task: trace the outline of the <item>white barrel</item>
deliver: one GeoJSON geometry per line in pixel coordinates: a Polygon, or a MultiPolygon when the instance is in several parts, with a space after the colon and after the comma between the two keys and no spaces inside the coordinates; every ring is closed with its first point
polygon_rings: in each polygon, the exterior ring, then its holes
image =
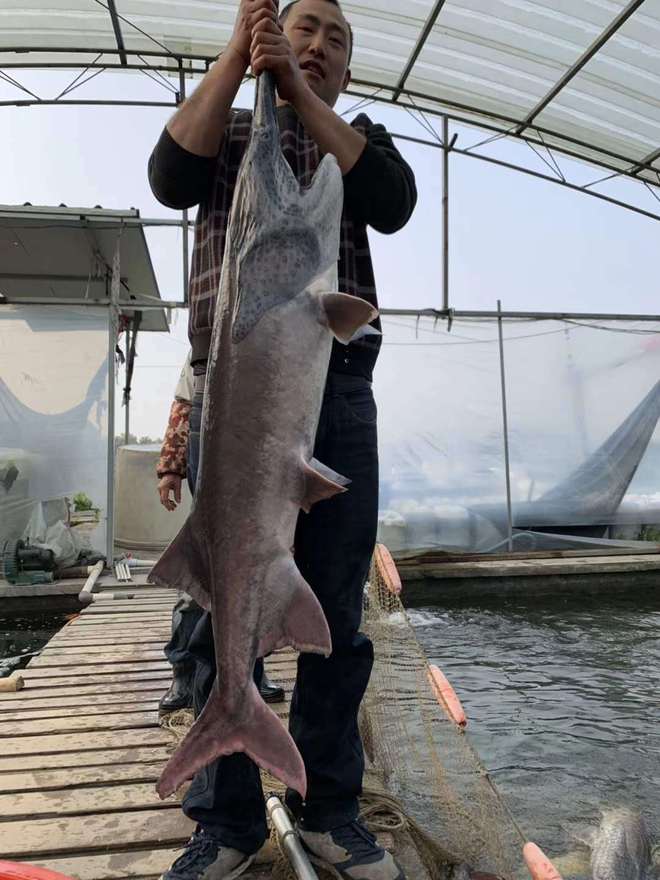
{"type": "Polygon", "coordinates": [[[166,547],[182,526],[190,510],[191,498],[185,479],[182,484],[182,503],[172,512],[168,511],[161,505],[157,489],[158,480],[156,470],[160,449],[159,445],[125,445],[118,449],[116,461],[115,512],[115,539],[117,544],[126,550],[157,550],[166,547]]]}

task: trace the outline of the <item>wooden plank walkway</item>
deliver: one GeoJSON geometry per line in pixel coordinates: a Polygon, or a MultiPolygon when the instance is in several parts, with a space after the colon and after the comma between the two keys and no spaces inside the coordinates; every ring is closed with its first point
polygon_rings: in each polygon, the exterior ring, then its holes
{"type": "MultiPolygon", "coordinates": [[[[176,744],[172,733],[160,727],[157,706],[172,677],[162,649],[169,636],[175,593],[143,584],[124,586],[102,579],[97,601],[63,627],[21,673],[26,687],[17,693],[0,694],[0,859],[33,863],[81,880],[155,880],[172,863],[194,827],[182,813],[178,799],[158,800],[154,785],[176,744]]],[[[267,658],[267,674],[286,688],[286,701],[270,707],[286,722],[296,670],[296,653],[286,650],[267,658]]],[[[403,833],[397,844],[397,854],[412,878],[430,880],[407,834],[403,833]]],[[[270,880],[275,853],[269,841],[246,876],[247,880],[270,880]]],[[[386,834],[382,844],[393,846],[392,836],[386,834]]]]}
{"type": "MultiPolygon", "coordinates": [[[[163,655],[163,646],[169,636],[175,593],[142,586],[136,598],[123,598],[113,583],[114,599],[100,599],[61,629],[22,673],[26,687],[17,693],[0,695],[0,858],[37,864],[83,880],[138,880],[158,877],[171,863],[193,829],[175,798],[159,801],[154,785],[173,747],[173,735],[159,726],[157,705],[171,678],[170,668],[163,655]]],[[[273,658],[269,671],[281,681],[285,672],[293,679],[296,658],[289,656],[273,658]]],[[[254,880],[270,877],[268,849],[248,876],[254,880]]],[[[125,595],[136,594],[136,585],[121,588],[125,595]]],[[[286,714],[287,706],[281,705],[278,714],[286,714]]]]}

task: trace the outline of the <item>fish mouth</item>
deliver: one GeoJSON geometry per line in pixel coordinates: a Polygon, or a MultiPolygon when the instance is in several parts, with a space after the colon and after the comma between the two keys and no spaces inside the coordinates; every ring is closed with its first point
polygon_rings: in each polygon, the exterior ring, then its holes
{"type": "Polygon", "coordinates": [[[318,78],[325,79],[326,75],[324,68],[318,62],[312,61],[308,61],[301,64],[301,69],[307,72],[315,74],[318,78]]]}

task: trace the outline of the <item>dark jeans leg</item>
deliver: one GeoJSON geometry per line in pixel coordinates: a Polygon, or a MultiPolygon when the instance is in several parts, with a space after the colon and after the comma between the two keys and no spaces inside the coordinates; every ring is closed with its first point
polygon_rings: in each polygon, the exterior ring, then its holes
{"type": "MultiPolygon", "coordinates": [[[[166,658],[172,665],[177,664],[191,665],[195,660],[189,652],[190,639],[203,611],[191,597],[184,593],[179,598],[173,609],[171,637],[164,650],[166,658]]],[[[201,395],[198,404],[193,403],[189,419],[189,437],[187,453],[187,481],[193,495],[199,459],[199,442],[201,419],[201,395]]]]}
{"type": "MultiPolygon", "coordinates": [[[[183,813],[213,833],[226,845],[248,854],[258,851],[268,836],[262,787],[258,768],[245,754],[236,754],[215,761],[196,774],[182,802],[183,813]]],[[[201,712],[215,681],[216,673],[212,625],[210,613],[201,610],[188,647],[196,663],[194,694],[194,707],[196,716],[201,712]]],[[[189,462],[194,463],[194,470],[189,476],[194,486],[199,458],[199,425],[201,421],[202,395],[196,395],[193,402],[189,448],[189,462]],[[197,432],[192,431],[193,425],[197,426],[197,432]]],[[[255,667],[255,681],[259,683],[263,674],[263,661],[259,660],[255,667]]]]}
{"type": "Polygon", "coordinates": [[[191,655],[189,646],[192,635],[199,620],[202,610],[192,598],[186,593],[179,593],[179,598],[173,609],[171,637],[169,642],[165,645],[164,652],[166,657],[170,664],[180,664],[191,665],[195,658],[191,655]]]}
{"type": "Polygon", "coordinates": [[[363,592],[376,539],[378,500],[378,467],[376,409],[370,385],[366,380],[330,374],[316,442],[315,458],[352,480],[347,492],[329,501],[319,502],[309,514],[300,514],[295,541],[296,563],[322,603],[331,632],[333,651],[328,660],[316,655],[300,655],[290,715],[290,729],[304,760],[309,784],[305,804],[296,792],[287,791],[287,803],[308,830],[325,831],[357,818],[364,768],[364,756],[358,728],[358,712],[373,666],[373,645],[360,631],[363,592]]]}

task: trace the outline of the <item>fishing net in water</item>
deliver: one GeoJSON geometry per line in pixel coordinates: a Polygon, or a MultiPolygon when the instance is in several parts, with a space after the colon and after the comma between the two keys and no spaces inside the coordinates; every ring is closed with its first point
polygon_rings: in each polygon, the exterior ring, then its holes
{"type": "Polygon", "coordinates": [[[521,848],[525,840],[462,729],[450,716],[450,707],[431,681],[429,664],[396,592],[400,585],[394,564],[385,548],[378,544],[365,593],[365,606],[362,628],[374,642],[375,662],[369,687],[361,709],[361,731],[370,766],[366,780],[372,792],[379,782],[382,791],[394,799],[409,822],[409,829],[432,877],[452,876],[442,872],[443,866],[465,863],[473,869],[506,878],[529,876],[522,866],[521,848]]]}
{"type": "MultiPolygon", "coordinates": [[[[525,841],[462,729],[451,719],[439,693],[429,680],[430,667],[396,591],[398,578],[394,564],[384,545],[377,545],[365,594],[362,628],[374,642],[375,661],[370,683],[361,708],[360,725],[367,763],[360,816],[386,847],[390,846],[406,868],[410,879],[451,880],[462,876],[458,871],[460,865],[508,880],[530,877],[522,867],[521,847],[525,841]]],[[[279,652],[268,660],[268,672],[290,693],[295,679],[295,657],[288,652],[279,652]]],[[[295,876],[272,836],[272,880],[295,880],[295,876]]],[[[161,722],[179,741],[193,722],[191,710],[168,716],[161,722]]],[[[262,771],[264,792],[283,796],[284,788],[279,781],[262,771]]],[[[288,712],[288,703],[272,705],[286,724],[288,712]]],[[[318,874],[325,880],[326,876],[320,868],[318,874]]]]}

